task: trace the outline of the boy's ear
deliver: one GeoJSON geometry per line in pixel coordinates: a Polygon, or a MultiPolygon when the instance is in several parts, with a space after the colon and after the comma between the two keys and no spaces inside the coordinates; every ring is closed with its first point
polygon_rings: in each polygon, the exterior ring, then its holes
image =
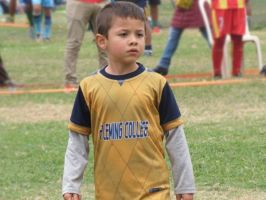
{"type": "Polygon", "coordinates": [[[95,39],[98,46],[100,48],[104,50],[106,49],[106,39],[107,41],[106,37],[100,34],[96,34],[95,39]]]}

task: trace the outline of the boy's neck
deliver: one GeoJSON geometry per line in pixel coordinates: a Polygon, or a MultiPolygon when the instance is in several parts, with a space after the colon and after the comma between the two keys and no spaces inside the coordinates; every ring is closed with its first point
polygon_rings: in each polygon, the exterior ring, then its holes
{"type": "Polygon", "coordinates": [[[138,68],[138,64],[136,63],[131,64],[124,66],[126,65],[119,64],[113,65],[110,63],[105,69],[106,73],[113,75],[123,75],[128,74],[137,70],[138,68]]]}

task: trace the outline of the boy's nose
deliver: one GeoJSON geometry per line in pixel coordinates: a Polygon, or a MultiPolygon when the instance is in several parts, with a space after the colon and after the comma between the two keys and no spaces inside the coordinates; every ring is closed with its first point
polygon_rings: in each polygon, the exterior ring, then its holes
{"type": "Polygon", "coordinates": [[[130,44],[132,45],[136,45],[137,43],[137,38],[134,36],[133,35],[130,39],[130,44]]]}

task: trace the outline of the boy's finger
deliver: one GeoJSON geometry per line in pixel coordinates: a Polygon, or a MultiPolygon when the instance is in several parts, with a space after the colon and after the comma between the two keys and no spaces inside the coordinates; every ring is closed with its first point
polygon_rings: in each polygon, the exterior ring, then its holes
{"type": "Polygon", "coordinates": [[[64,194],[63,198],[64,196],[64,200],[72,200],[72,194],[68,193],[67,193],[65,194],[64,194]]]}
{"type": "Polygon", "coordinates": [[[193,194],[183,194],[182,196],[182,200],[193,200],[193,194]]]}
{"type": "Polygon", "coordinates": [[[80,196],[78,194],[74,194],[73,196],[73,200],[80,200],[80,196]]]}
{"type": "Polygon", "coordinates": [[[176,196],[176,200],[181,200],[182,195],[177,194],[176,196]]]}

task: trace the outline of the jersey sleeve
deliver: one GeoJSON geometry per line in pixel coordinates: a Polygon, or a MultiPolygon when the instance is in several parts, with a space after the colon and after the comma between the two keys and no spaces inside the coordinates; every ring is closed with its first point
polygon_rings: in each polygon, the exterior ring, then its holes
{"type": "Polygon", "coordinates": [[[183,126],[179,126],[179,127],[168,131],[166,134],[166,140],[165,144],[167,152],[169,156],[169,159],[171,163],[175,194],[179,194],[194,193],[196,192],[195,182],[192,163],[188,145],[186,139],[186,137],[184,131],[183,126]]]}
{"type": "Polygon", "coordinates": [[[68,143],[65,155],[64,170],[63,174],[62,187],[62,192],[63,194],[68,193],[72,193],[81,194],[80,188],[82,183],[83,177],[84,172],[87,166],[88,161],[89,149],[88,137],[71,131],[69,131],[69,136],[68,143]]]}
{"type": "Polygon", "coordinates": [[[177,127],[183,123],[181,119],[181,114],[178,106],[176,102],[175,97],[168,83],[169,82],[166,82],[162,92],[162,94],[159,106],[160,122],[161,125],[164,131],[168,131],[169,130],[177,127]]]}
{"type": "Polygon", "coordinates": [[[68,128],[72,131],[80,134],[87,135],[90,133],[91,122],[90,115],[90,111],[83,94],[81,87],[79,87],[75,100],[69,124],[68,123],[68,128]]]}

